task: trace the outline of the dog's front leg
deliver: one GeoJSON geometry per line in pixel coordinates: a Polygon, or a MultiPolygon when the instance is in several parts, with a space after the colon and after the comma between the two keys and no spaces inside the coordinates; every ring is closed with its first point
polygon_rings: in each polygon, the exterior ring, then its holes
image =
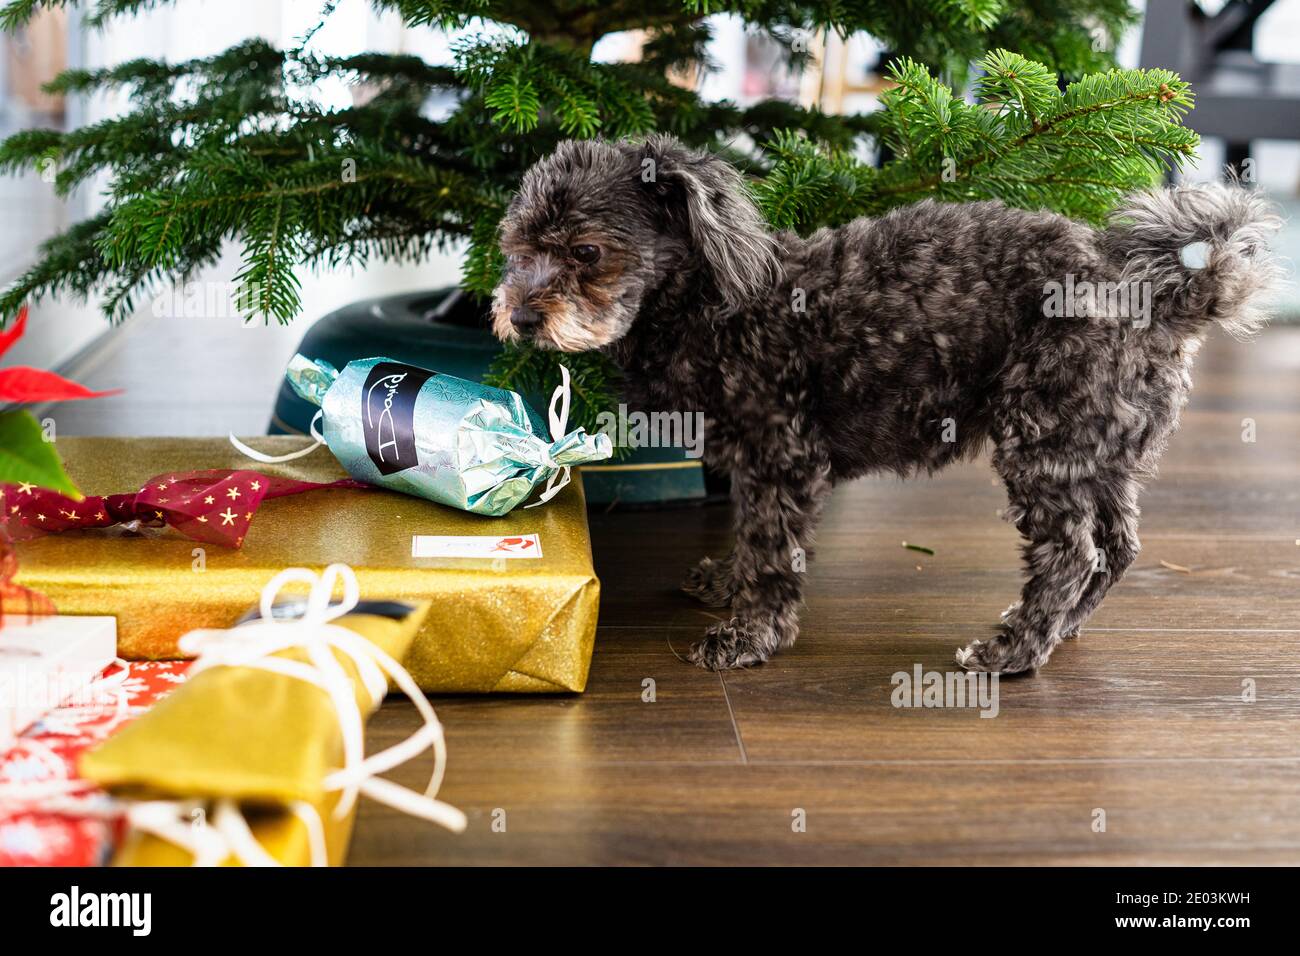
{"type": "Polygon", "coordinates": [[[688,572],[681,586],[682,591],[711,607],[730,607],[735,596],[734,553],[717,560],[707,556],[688,572]]]}
{"type": "Polygon", "coordinates": [[[766,442],[753,454],[741,453],[741,461],[732,471],[732,498],[736,516],[735,545],[730,561],[733,618],[710,627],[704,639],[692,646],[690,660],[713,670],[749,666],[768,660],[778,649],[792,645],[799,634],[797,615],[802,593],[802,577],[811,555],[814,526],[831,487],[829,463],[811,455],[805,445],[784,449],[766,442]]]}

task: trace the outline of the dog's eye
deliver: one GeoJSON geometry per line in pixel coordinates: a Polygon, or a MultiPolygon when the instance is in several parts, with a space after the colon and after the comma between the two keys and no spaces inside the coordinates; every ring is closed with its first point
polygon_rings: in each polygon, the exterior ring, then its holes
{"type": "Polygon", "coordinates": [[[590,265],[594,263],[600,258],[601,252],[597,246],[588,244],[581,244],[571,247],[570,252],[574,259],[581,263],[590,265]]]}

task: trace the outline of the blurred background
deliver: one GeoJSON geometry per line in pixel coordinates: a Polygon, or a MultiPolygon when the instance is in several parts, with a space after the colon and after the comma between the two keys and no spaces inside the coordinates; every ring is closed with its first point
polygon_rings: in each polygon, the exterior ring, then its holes
{"type": "MultiPolygon", "coordinates": [[[[348,301],[454,284],[462,258],[454,249],[417,265],[376,263],[365,269],[302,274],[304,313],[292,326],[243,328],[237,315],[159,316],[147,304],[121,328],[110,330],[94,304],[47,300],[35,310],[28,335],[12,356],[13,361],[69,371],[102,385],[130,384],[132,405],[155,409],[174,392],[166,377],[152,374],[166,356],[202,350],[198,376],[238,382],[220,410],[186,423],[184,432],[261,432],[280,371],[310,322],[348,301]],[[94,369],[114,355],[114,381],[100,382],[94,369]],[[211,323],[211,335],[197,334],[194,323],[211,323]]],[[[1225,162],[1241,168],[1286,209],[1291,221],[1278,246],[1294,278],[1294,260],[1300,259],[1300,229],[1295,222],[1300,192],[1300,0],[1242,3],[1145,0],[1143,24],[1124,37],[1116,55],[1121,66],[1161,66],[1179,71],[1194,84],[1199,103],[1187,123],[1205,137],[1199,160],[1185,174],[1191,180],[1221,177],[1225,162]],[[1217,35],[1206,36],[1208,23],[1216,24],[1217,35]]],[[[290,44],[317,20],[320,0],[184,0],[95,31],[83,29],[76,8],[46,10],[13,36],[0,37],[0,136],[31,126],[69,128],[119,114],[127,105],[123,95],[67,99],[44,94],[40,85],[68,66],[96,67],[147,55],[172,61],[213,54],[252,36],[282,46],[290,44]]],[[[883,86],[875,68],[882,52],[869,37],[813,36],[813,66],[798,74],[785,69],[773,40],[730,17],[718,17],[709,53],[713,70],[680,78],[710,99],[748,103],[774,96],[832,112],[870,112],[883,86]]],[[[99,208],[102,182],[81,189],[71,202],[54,195],[51,172],[0,177],[0,207],[7,228],[0,230],[0,286],[32,264],[39,242],[99,208]]],[[[374,51],[414,53],[433,63],[449,63],[457,33],[430,28],[406,29],[395,14],[377,14],[366,0],[343,0],[312,43],[320,53],[343,55],[374,51]]],[[[606,36],[594,51],[598,60],[636,59],[643,39],[637,32],[606,36]]],[[[348,105],[355,92],[342,84],[314,91],[323,102],[348,105]]],[[[136,421],[129,430],[139,433],[168,433],[166,421],[136,421]]],[[[238,270],[234,250],[209,278],[227,280],[238,270]]],[[[1279,303],[1282,314],[1297,314],[1294,284],[1279,303]]]]}

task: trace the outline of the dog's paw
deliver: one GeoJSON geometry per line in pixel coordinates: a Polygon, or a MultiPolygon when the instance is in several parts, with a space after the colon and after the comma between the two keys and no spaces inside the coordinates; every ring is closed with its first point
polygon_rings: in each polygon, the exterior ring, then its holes
{"type": "Polygon", "coordinates": [[[975,640],[965,647],[957,650],[955,658],[958,665],[968,671],[1013,674],[1035,669],[1047,660],[1047,655],[1039,653],[1029,642],[1012,640],[1003,634],[991,640],[975,640]]]}
{"type": "Polygon", "coordinates": [[[772,654],[772,642],[755,629],[748,626],[737,617],[728,621],[713,625],[706,632],[704,639],[692,645],[688,657],[691,662],[710,670],[719,670],[754,666],[767,660],[772,654]]]}
{"type": "Polygon", "coordinates": [[[1061,640],[1074,640],[1079,638],[1081,634],[1081,626],[1075,626],[1074,628],[1061,634],[1061,640]]]}
{"type": "Polygon", "coordinates": [[[725,607],[731,604],[735,592],[730,559],[718,561],[706,557],[688,572],[681,586],[682,591],[710,607],[725,607]]]}

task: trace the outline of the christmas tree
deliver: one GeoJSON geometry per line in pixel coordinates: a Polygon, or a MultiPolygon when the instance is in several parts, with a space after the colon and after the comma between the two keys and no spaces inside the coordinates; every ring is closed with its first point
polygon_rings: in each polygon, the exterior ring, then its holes
{"type": "MultiPolygon", "coordinates": [[[[104,171],[110,185],[105,209],[44,244],[37,264],[0,294],[0,322],[44,295],[99,293],[110,320],[123,318],[164,283],[185,278],[216,262],[228,239],[242,247],[241,303],[250,318],[288,323],[301,308],[295,266],[363,265],[370,260],[416,260],[436,248],[464,244],[463,290],[486,297],[499,275],[496,225],[523,170],[565,138],[634,136],[657,130],[723,153],[751,176],[755,197],[774,226],[806,232],[930,196],[956,201],[992,198],[1096,221],[1127,191],[1149,184],[1193,154],[1198,137],[1180,124],[1193,95],[1172,72],[1113,69],[1108,51],[1136,18],[1125,0],[917,0],[902,3],[849,0],[372,0],[374,8],[398,11],[408,27],[462,28],[486,20],[508,29],[468,34],[449,65],[402,55],[323,56],[313,51],[311,30],[290,50],[251,39],[216,56],[175,63],[143,58],[98,70],[68,70],[47,87],[64,95],[125,87],[133,105],[127,114],[72,131],[22,131],[0,144],[0,172],[56,162],[56,188],[64,195],[104,171]],[[869,33],[891,50],[882,110],[840,117],[773,99],[747,106],[705,101],[674,77],[707,68],[708,14],[732,13],[776,39],[793,66],[807,59],[810,35],[869,33]],[[636,62],[595,62],[591,51],[602,35],[645,30],[643,56],[636,62]],[[372,92],[347,109],[326,109],[312,99],[314,84],[339,76],[372,92]],[[453,96],[455,107],[434,117],[425,106],[434,95],[453,96]]],[[[597,413],[617,399],[613,369],[599,356],[565,356],[574,376],[574,420],[590,427],[597,413]]],[[[499,384],[542,392],[556,380],[554,354],[505,350],[493,371],[499,384]]],[[[87,25],[147,10],[167,0],[98,0],[84,5],[87,25]]],[[[65,6],[78,0],[12,0],[0,8],[0,29],[13,30],[43,7],[65,6]]],[[[324,0],[321,17],[328,18],[338,0],[324,0]]]]}

